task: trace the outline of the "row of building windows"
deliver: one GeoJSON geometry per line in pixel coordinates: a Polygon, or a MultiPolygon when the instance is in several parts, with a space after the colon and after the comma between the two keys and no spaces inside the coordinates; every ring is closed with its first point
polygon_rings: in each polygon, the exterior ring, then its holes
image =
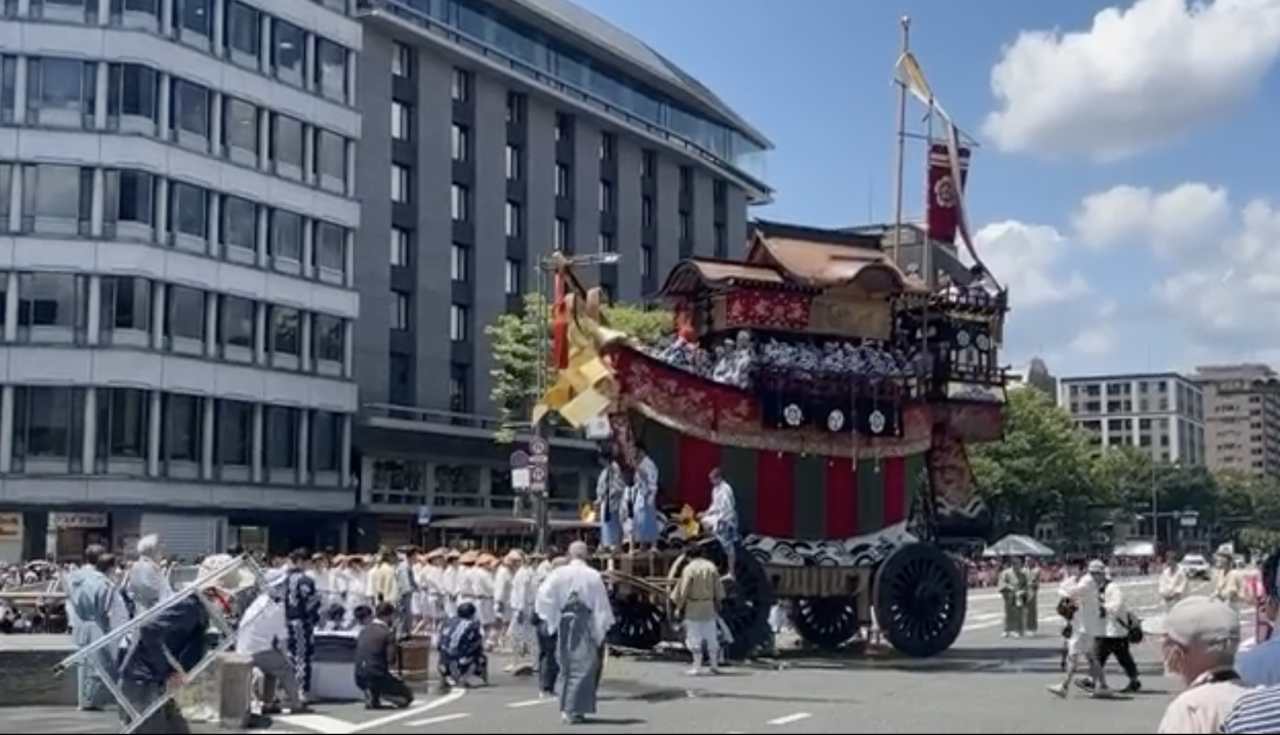
{"type": "MultiPolygon", "coordinates": [[[[377,3],[409,22],[465,36],[472,42],[483,44],[505,57],[523,77],[538,79],[552,78],[560,91],[572,90],[603,105],[604,109],[633,123],[642,121],[650,132],[661,132],[681,139],[719,160],[740,167],[750,164],[747,158],[761,153],[764,149],[737,131],[697,113],[627,75],[587,58],[579,51],[546,36],[481,0],[391,0],[377,3]]],[[[412,49],[399,46],[393,58],[393,74],[410,77],[414,67],[412,49]]],[[[454,97],[466,99],[470,92],[466,79],[454,79],[454,97]]]]}
{"type": "Polygon", "coordinates": [[[97,62],[53,57],[5,57],[0,68],[0,123],[43,127],[119,131],[160,139],[188,149],[346,196],[353,196],[354,142],[339,134],[156,69],[142,64],[97,62]],[[18,115],[18,78],[25,78],[25,109],[18,115]]]}
{"type": "Polygon", "coordinates": [[[101,345],[152,350],[336,377],[351,376],[351,322],[342,318],[184,286],[124,276],[88,276],[65,273],[37,272],[33,273],[0,273],[0,317],[6,340],[14,343],[101,345]]]}
{"type": "Polygon", "coordinates": [[[225,260],[349,287],[355,232],[336,224],[208,189],[176,179],[130,169],[103,169],[52,164],[27,164],[0,162],[0,233],[8,232],[66,237],[99,237],[113,240],[156,243],[225,260]]]}
{"type": "MultiPolygon", "coordinates": [[[[354,54],[342,45],[263,12],[250,5],[232,0],[110,0],[106,17],[101,17],[99,0],[31,0],[30,18],[37,20],[92,25],[106,25],[155,33],[215,57],[264,74],[281,82],[344,104],[354,104],[354,54]]],[[[345,0],[327,0],[322,4],[345,13],[345,0]]],[[[10,1],[5,6],[13,6],[5,17],[17,18],[17,3],[10,1]]]]}
{"type": "Polygon", "coordinates": [[[10,413],[11,445],[0,445],[0,460],[7,460],[6,472],[34,474],[105,474],[219,482],[342,486],[350,437],[349,415],[330,412],[133,388],[5,386],[3,411],[10,413]]]}

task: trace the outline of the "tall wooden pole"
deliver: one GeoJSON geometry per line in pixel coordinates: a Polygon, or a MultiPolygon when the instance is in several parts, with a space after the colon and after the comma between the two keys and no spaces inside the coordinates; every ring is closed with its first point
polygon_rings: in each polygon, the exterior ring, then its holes
{"type": "MultiPolygon", "coordinates": [[[[893,235],[891,252],[894,263],[902,268],[901,255],[902,235],[901,230],[903,222],[905,166],[906,148],[906,118],[908,91],[906,84],[898,80],[899,95],[898,99],[894,196],[894,210],[893,235]]],[[[909,52],[911,18],[904,15],[900,20],[901,32],[901,44],[900,57],[909,52]]]]}

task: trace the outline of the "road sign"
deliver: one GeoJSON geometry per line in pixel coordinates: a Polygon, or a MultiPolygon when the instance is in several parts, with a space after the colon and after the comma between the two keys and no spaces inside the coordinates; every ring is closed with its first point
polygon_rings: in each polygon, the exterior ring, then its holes
{"type": "Polygon", "coordinates": [[[536,465],[530,468],[529,487],[530,491],[535,492],[545,492],[547,488],[548,473],[545,465],[536,465]]]}
{"type": "Polygon", "coordinates": [[[429,525],[432,519],[432,507],[427,505],[422,505],[417,508],[416,518],[418,526],[425,526],[429,525]]]}
{"type": "Polygon", "coordinates": [[[517,449],[512,452],[509,459],[511,469],[520,469],[528,466],[529,462],[529,454],[523,450],[517,449]]]}
{"type": "Polygon", "coordinates": [[[541,437],[535,437],[529,443],[529,461],[533,464],[546,464],[549,451],[549,446],[547,440],[541,437]]]}

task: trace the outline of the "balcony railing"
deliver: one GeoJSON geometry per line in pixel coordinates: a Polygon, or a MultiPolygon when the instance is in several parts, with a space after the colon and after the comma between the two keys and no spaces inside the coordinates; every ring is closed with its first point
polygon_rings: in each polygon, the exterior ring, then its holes
{"type": "MultiPolygon", "coordinates": [[[[381,403],[367,403],[362,405],[362,412],[366,425],[373,427],[422,431],[434,433],[493,439],[503,423],[496,417],[474,414],[381,403]]],[[[565,447],[585,449],[594,449],[598,444],[584,438],[581,433],[547,421],[543,427],[543,432],[553,444],[565,447]]],[[[523,422],[516,425],[517,441],[527,441],[533,437],[531,423],[523,422]]]]}

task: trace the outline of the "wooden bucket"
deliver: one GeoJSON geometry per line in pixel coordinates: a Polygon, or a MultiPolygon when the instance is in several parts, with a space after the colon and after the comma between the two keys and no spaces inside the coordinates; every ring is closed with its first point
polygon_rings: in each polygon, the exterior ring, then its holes
{"type": "Polygon", "coordinates": [[[401,641],[398,647],[399,665],[399,671],[401,678],[408,682],[425,682],[429,679],[430,666],[431,638],[427,636],[414,636],[401,641]]]}

